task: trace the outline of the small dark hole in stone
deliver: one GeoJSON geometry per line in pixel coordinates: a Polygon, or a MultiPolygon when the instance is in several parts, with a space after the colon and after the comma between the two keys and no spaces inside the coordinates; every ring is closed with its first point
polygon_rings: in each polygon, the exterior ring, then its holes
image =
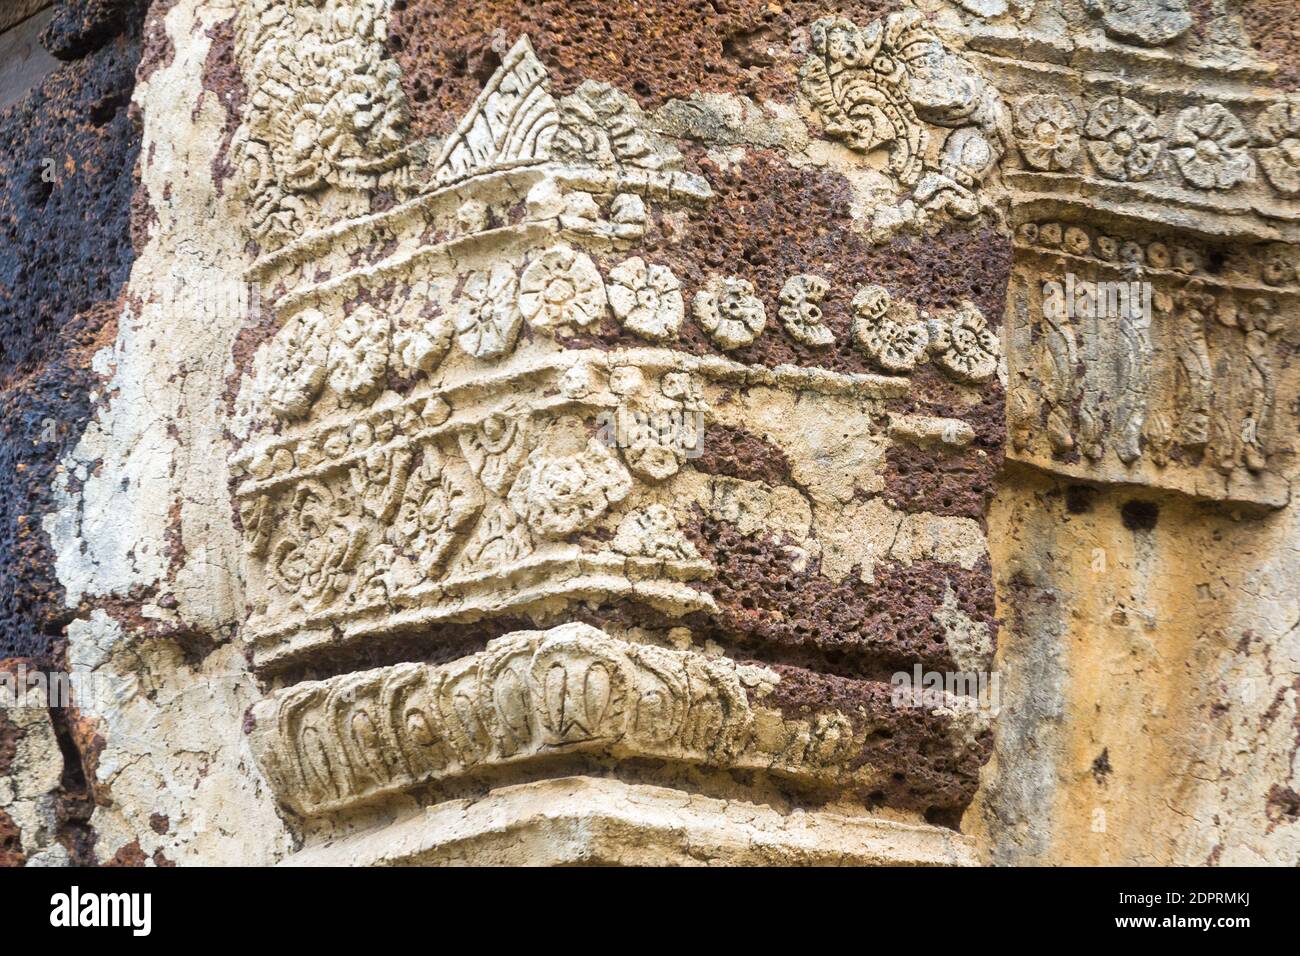
{"type": "Polygon", "coordinates": [[[1150,531],[1156,526],[1159,512],[1158,506],[1152,502],[1132,500],[1125,503],[1120,509],[1122,522],[1126,528],[1132,531],[1150,531]]]}
{"type": "Polygon", "coordinates": [[[1096,492],[1094,488],[1084,485],[1072,485],[1067,487],[1065,496],[1067,511],[1071,514],[1085,514],[1091,511],[1096,492]]]}

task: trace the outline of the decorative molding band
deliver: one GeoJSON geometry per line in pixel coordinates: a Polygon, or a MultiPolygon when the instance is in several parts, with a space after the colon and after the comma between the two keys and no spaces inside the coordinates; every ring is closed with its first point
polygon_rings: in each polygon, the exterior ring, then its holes
{"type": "Polygon", "coordinates": [[[978,863],[972,839],[946,828],[824,810],[799,810],[786,814],[765,804],[687,794],[675,789],[603,778],[565,777],[495,788],[486,796],[446,801],[386,825],[305,848],[286,859],[281,866],[566,866],[570,865],[729,866],[972,866],[978,863]]]}
{"type": "MultiPolygon", "coordinates": [[[[483,652],[442,666],[408,664],[297,685],[255,705],[251,745],[281,804],[303,817],[338,812],[393,793],[497,767],[524,765],[567,754],[662,760],[678,764],[771,772],[807,786],[870,787],[885,781],[894,768],[861,759],[864,731],[855,728],[855,717],[827,709],[808,719],[791,719],[761,701],[782,678],[767,668],[691,652],[619,641],[592,627],[574,623],[543,631],[518,632],[491,641],[483,652]]],[[[973,745],[987,718],[952,698],[953,709],[932,710],[928,719],[950,723],[954,750],[973,745]]]]}

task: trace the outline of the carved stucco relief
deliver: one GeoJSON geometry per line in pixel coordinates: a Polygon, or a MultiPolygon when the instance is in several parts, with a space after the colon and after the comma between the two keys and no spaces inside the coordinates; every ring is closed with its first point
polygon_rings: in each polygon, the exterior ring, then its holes
{"type": "MultiPolygon", "coordinates": [[[[302,817],[327,816],[425,786],[571,754],[769,772],[814,789],[868,791],[892,771],[888,762],[860,762],[864,716],[829,711],[798,721],[762,704],[782,678],[755,666],[562,622],[581,603],[636,602],[677,623],[717,608],[709,585],[717,569],[684,533],[691,514],[780,515],[793,551],[814,546],[824,568],[870,575],[876,530],[845,544],[832,527],[889,509],[853,501],[877,493],[890,447],[931,441],[885,414],[885,401],[910,394],[909,375],[935,371],[969,401],[1006,382],[1012,454],[1048,470],[1105,481],[1146,483],[1209,499],[1282,506],[1289,492],[1270,472],[1279,305],[1295,279],[1257,242],[1249,282],[1202,274],[1219,246],[1148,239],[1120,214],[1090,226],[1087,209],[1112,209],[1114,190],[1226,214],[1243,191],[1268,210],[1289,194],[1290,114],[1281,102],[1212,103],[1197,91],[1157,89],[963,46],[911,10],[861,26],[836,17],[815,21],[799,87],[809,124],[878,168],[893,192],[871,218],[875,240],[977,219],[1016,223],[1016,272],[1004,341],[973,301],[926,309],[870,280],[839,289],[813,271],[791,273],[780,288],[760,289],[740,269],[712,269],[693,285],[636,247],[657,218],[709,204],[714,191],[623,91],[591,81],[558,98],[526,36],[513,43],[460,125],[434,149],[415,148],[402,138],[404,102],[378,49],[383,16],[277,3],[287,14],[241,27],[241,64],[283,99],[251,101],[237,143],[248,169],[241,184],[259,254],[249,273],[279,330],[259,354],[238,400],[241,446],[231,461],[245,560],[253,668],[272,680],[334,652],[446,625],[528,616],[557,628],[502,637],[448,665],[411,664],[291,685],[257,706],[255,748],[282,804],[302,817]],[[850,457],[863,466],[853,489],[801,459],[798,506],[752,505],[758,490],[702,478],[690,462],[705,428],[737,418],[732,394],[761,388],[778,408],[814,397],[833,421],[860,422],[850,457]],[[1155,286],[1152,312],[1074,316],[1045,303],[1040,277],[1068,268],[1091,281],[1129,276],[1136,266],[1155,286]],[[844,337],[877,374],[733,361],[728,355],[772,335],[823,348],[844,337]],[[292,46],[308,60],[349,56],[362,65],[364,89],[296,63],[292,46]],[[823,322],[822,303],[832,293],[851,303],[848,329],[823,322]],[[599,347],[590,340],[612,322],[645,344],[599,347]],[[717,352],[697,355],[682,344],[697,328],[717,352]],[[371,213],[366,196],[388,190],[395,202],[371,213]],[[614,441],[591,425],[613,420],[614,441]]],[[[891,540],[931,538],[927,557],[949,561],[983,534],[963,528],[963,545],[918,522],[891,540]]],[[[965,754],[981,731],[954,704],[950,747],[965,754]]],[[[1121,4],[1099,4],[1108,35],[1125,38],[1121,4]]],[[[785,447],[799,447],[799,428],[770,418],[768,431],[785,447]]],[[[937,420],[943,437],[963,423],[937,420]]]]}
{"type": "MultiPolygon", "coordinates": [[[[710,272],[694,287],[636,247],[652,219],[709,203],[714,192],[622,91],[590,81],[559,97],[527,38],[517,39],[465,117],[441,145],[426,150],[353,135],[341,153],[312,154],[320,174],[306,177],[294,137],[268,121],[260,98],[246,109],[247,151],[264,149],[272,164],[241,181],[259,254],[248,274],[278,331],[258,352],[236,402],[240,432],[231,484],[242,531],[252,668],[272,682],[328,658],[446,626],[529,616],[553,629],[505,636],[445,666],[407,665],[291,685],[273,693],[252,714],[253,747],[282,805],[300,817],[331,817],[434,785],[537,765],[568,755],[771,774],[811,791],[869,793],[896,780],[896,756],[863,759],[875,721],[901,717],[825,707],[798,719],[763,701],[789,676],[627,631],[563,623],[574,608],[629,601],[679,625],[718,609],[711,591],[716,568],[683,529],[698,514],[781,539],[799,561],[819,560],[832,575],[869,574],[875,560],[946,560],[970,569],[985,546],[976,523],[869,508],[866,537],[839,540],[857,486],[877,492],[890,446],[929,440],[891,427],[884,403],[909,393],[907,374],[927,366],[972,395],[997,377],[1001,346],[975,304],[927,310],[880,287],[838,288],[812,273],[791,274],[780,289],[758,289],[740,273],[710,272]],[[694,468],[707,428],[739,426],[756,408],[777,443],[807,450],[794,465],[799,490],[708,476],[694,468]],[[728,353],[768,336],[826,349],[840,334],[874,373],[734,361],[728,353]],[[813,403],[836,431],[853,471],[827,461],[792,410],[813,403]],[[857,320],[847,335],[824,323],[820,305],[831,292],[853,302],[857,320]],[[582,339],[614,325],[642,342],[601,349],[582,339]],[[371,214],[360,199],[375,189],[393,192],[397,204],[371,214]],[[692,325],[717,349],[710,355],[682,348],[692,325]],[[362,153],[370,180],[338,172],[362,153]]],[[[856,147],[910,150],[896,170],[908,207],[966,218],[979,214],[978,186],[1002,151],[997,95],[914,19],[899,17],[867,29],[903,71],[884,76],[910,122],[934,124],[939,151],[926,151],[921,125],[856,147]]],[[[244,26],[240,61],[258,82],[317,83],[316,74],[292,63],[284,43],[317,35],[319,9],[300,8],[273,33],[244,26]],[[279,73],[262,63],[275,48],[279,73]]],[[[978,761],[988,717],[958,697],[910,716],[959,761],[978,761]]],[[[384,31],[379,17],[342,48],[364,58],[384,31]]],[[[402,99],[394,94],[369,104],[399,131],[402,99]]],[[[887,685],[862,681],[862,699],[888,700],[887,685]]],[[[962,422],[931,419],[943,437],[961,432],[962,422]]]]}

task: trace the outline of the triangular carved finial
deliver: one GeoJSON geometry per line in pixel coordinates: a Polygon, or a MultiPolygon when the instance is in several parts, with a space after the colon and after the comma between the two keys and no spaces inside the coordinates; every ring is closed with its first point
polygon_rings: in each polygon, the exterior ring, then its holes
{"type": "Polygon", "coordinates": [[[458,180],[487,169],[545,161],[559,121],[556,103],[548,89],[549,75],[537,57],[527,36],[521,36],[475,101],[470,111],[447,140],[435,165],[434,181],[439,185],[458,180]]]}

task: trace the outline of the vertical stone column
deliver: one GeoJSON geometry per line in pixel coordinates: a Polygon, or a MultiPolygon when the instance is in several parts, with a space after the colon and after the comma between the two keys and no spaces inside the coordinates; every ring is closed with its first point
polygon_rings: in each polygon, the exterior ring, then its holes
{"type": "MultiPolygon", "coordinates": [[[[251,744],[279,802],[307,842],[300,861],[403,862],[473,861],[966,862],[971,851],[955,829],[989,750],[988,673],[994,638],[982,513],[1001,447],[998,310],[1004,275],[993,234],[1006,115],[996,89],[913,11],[863,25],[832,18],[805,24],[806,54],[787,65],[785,102],[719,95],[666,99],[651,113],[618,84],[582,78],[578,61],[559,85],[523,30],[485,40],[483,87],[447,134],[421,140],[384,40],[391,30],[383,3],[296,4],[266,0],[240,9],[235,56],[251,95],[233,144],[254,261],[247,275],[263,308],[238,392],[231,488],[244,543],[245,640],[268,695],[250,714],[251,744]],[[947,283],[909,258],[935,243],[957,265],[947,283]]],[[[445,25],[436,19],[414,27],[420,44],[445,25]]]]}

